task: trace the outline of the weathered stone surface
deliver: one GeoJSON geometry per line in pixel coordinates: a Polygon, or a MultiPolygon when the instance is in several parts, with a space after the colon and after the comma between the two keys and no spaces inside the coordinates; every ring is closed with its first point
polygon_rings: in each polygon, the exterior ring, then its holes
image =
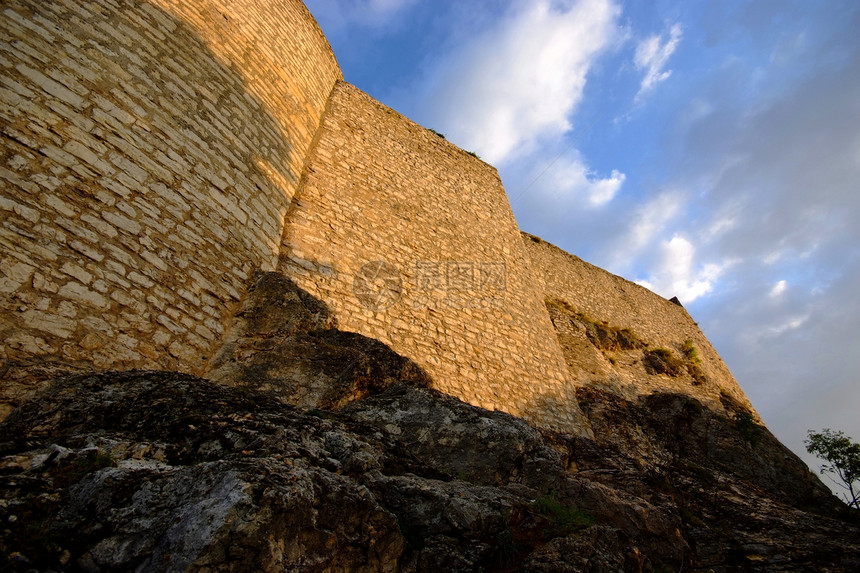
{"type": "Polygon", "coordinates": [[[0,559],[5,570],[298,571],[619,571],[759,570],[764,571],[854,571],[860,562],[858,517],[829,496],[809,472],[774,448],[773,438],[763,434],[756,446],[746,441],[729,420],[682,396],[656,396],[633,403],[594,392],[580,397],[593,421],[638,431],[639,442],[603,435],[598,441],[569,435],[544,435],[507,414],[479,409],[429,389],[397,385],[332,412],[287,407],[271,392],[221,386],[190,376],[166,372],[130,372],[66,377],[0,424],[0,473],[5,481],[0,504],[0,559]]]}
{"type": "Polygon", "coordinates": [[[693,397],[715,410],[722,410],[724,395],[756,416],[756,412],[716,351],[684,308],[638,285],[590,264],[533,235],[522,233],[533,279],[543,293],[555,332],[567,362],[569,373],[577,387],[589,386],[612,392],[626,399],[635,399],[653,392],[686,394],[693,397]]]}
{"type": "Polygon", "coordinates": [[[106,0],[11,0],[0,9],[0,51],[3,55],[0,107],[0,354],[7,376],[0,379],[0,413],[24,401],[38,383],[22,393],[16,371],[37,359],[89,369],[168,368],[199,374],[217,347],[253,268],[275,268],[284,219],[332,87],[342,76],[329,44],[301,1],[151,0],[131,3],[106,0]],[[79,344],[95,333],[105,338],[101,346],[82,349],[79,344]],[[125,300],[134,293],[136,321],[127,321],[125,300]],[[50,318],[65,313],[72,324],[50,318]],[[39,340],[38,344],[14,343],[26,338],[39,340]]]}
{"type": "Polygon", "coordinates": [[[483,485],[503,485],[514,481],[538,488],[552,476],[560,475],[562,467],[558,453],[544,443],[540,433],[522,420],[502,412],[493,412],[476,408],[462,408],[459,400],[425,389],[410,387],[398,387],[380,397],[370,397],[350,405],[343,412],[352,419],[360,421],[410,445],[411,452],[424,463],[450,476],[483,485]]]}
{"type": "Polygon", "coordinates": [[[474,405],[504,411],[557,430],[588,433],[572,396],[570,379],[543,304],[543,294],[529,277],[529,262],[497,170],[376,101],[347,83],[337,82],[294,204],[287,216],[278,270],[290,276],[303,288],[329,305],[341,328],[378,339],[423,367],[433,378],[433,387],[474,405]]]}
{"type": "MultiPolygon", "coordinates": [[[[198,379],[165,373],[129,373],[70,379],[53,388],[51,394],[7,419],[2,433],[29,452],[2,459],[2,470],[12,482],[4,497],[4,519],[18,525],[2,537],[6,565],[27,568],[26,559],[39,569],[57,566],[67,551],[66,566],[90,571],[139,569],[164,571],[211,570],[396,571],[404,545],[395,516],[381,507],[365,487],[340,473],[338,461],[325,450],[325,435],[337,427],[327,420],[287,410],[269,394],[232,392],[198,379]],[[42,528],[44,537],[31,535],[32,527],[42,528]],[[16,469],[25,473],[11,479],[16,469]]],[[[17,448],[6,441],[3,455],[17,448]]],[[[376,449],[373,460],[382,457],[376,449]]]]}
{"type": "Polygon", "coordinates": [[[335,321],[326,305],[315,299],[289,279],[277,273],[257,273],[255,281],[241,305],[224,345],[210,363],[207,377],[220,383],[273,391],[283,402],[305,408],[335,408],[373,393],[378,393],[394,382],[403,381],[425,386],[431,383],[430,377],[416,364],[396,353],[379,341],[354,333],[337,330],[335,321]]]}
{"type": "Polygon", "coordinates": [[[860,515],[841,504],[796,455],[779,443],[767,429],[731,415],[745,411],[741,405],[728,403],[726,410],[712,411],[688,396],[673,394],[656,394],[629,401],[609,392],[583,387],[576,395],[595,429],[596,443],[583,440],[566,442],[581,475],[615,490],[627,492],[657,505],[671,504],[682,521],[680,528],[693,553],[694,566],[723,572],[743,569],[773,571],[848,571],[860,566],[860,547],[851,537],[860,534],[860,515]]]}

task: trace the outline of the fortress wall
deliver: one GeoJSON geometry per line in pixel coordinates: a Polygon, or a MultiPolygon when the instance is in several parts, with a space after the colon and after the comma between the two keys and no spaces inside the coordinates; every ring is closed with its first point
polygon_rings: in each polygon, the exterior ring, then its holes
{"type": "Polygon", "coordinates": [[[533,287],[520,234],[496,170],[379,103],[349,84],[338,82],[323,121],[318,142],[286,223],[280,270],[330,307],[340,328],[379,339],[428,370],[438,389],[479,406],[511,412],[548,426],[582,429],[579,408],[564,392],[571,391],[564,361],[541,297],[533,287]]]}
{"type": "Polygon", "coordinates": [[[15,381],[15,364],[54,362],[58,367],[159,368],[197,372],[219,340],[252,270],[276,267],[284,217],[332,86],[342,76],[330,48],[306,7],[298,0],[194,0],[152,1],[108,0],[8,0],[0,8],[0,352],[5,400],[15,403],[22,391],[15,381]]]}
{"type": "MultiPolygon", "coordinates": [[[[674,381],[665,378],[657,382],[665,391],[684,391],[715,407],[719,407],[721,391],[754,412],[747,398],[716,351],[684,308],[660,296],[645,288],[583,261],[551,244],[523,232],[523,240],[531,265],[534,281],[547,297],[561,299],[591,319],[621,328],[629,328],[651,348],[666,348],[681,356],[681,346],[687,338],[692,341],[702,361],[701,367],[709,382],[699,386],[683,385],[671,390],[674,381]]],[[[639,393],[646,393],[654,390],[654,385],[648,383],[647,377],[640,372],[632,380],[632,384],[639,384],[639,393]]]]}

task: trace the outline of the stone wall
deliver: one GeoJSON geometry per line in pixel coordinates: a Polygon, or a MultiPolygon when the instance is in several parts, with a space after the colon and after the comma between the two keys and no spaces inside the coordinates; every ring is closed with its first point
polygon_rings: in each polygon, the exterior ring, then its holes
{"type": "Polygon", "coordinates": [[[630,329],[644,347],[608,353],[595,348],[585,335],[582,321],[566,321],[554,313],[553,320],[573,378],[577,385],[597,385],[628,397],[655,392],[677,392],[690,395],[719,410],[728,396],[736,403],[754,413],[749,401],[716,351],[686,310],[680,305],[665,299],[645,288],[583,261],[551,244],[523,232],[523,240],[531,265],[532,279],[549,300],[560,300],[585,317],[585,322],[591,321],[612,329],[630,329]],[[642,358],[647,350],[666,349],[678,360],[686,363],[683,350],[684,341],[690,341],[699,357],[700,379],[695,381],[687,371],[675,376],[649,373],[642,365],[642,358]]]}
{"type": "Polygon", "coordinates": [[[630,368],[608,367],[608,357],[584,346],[581,328],[548,313],[543,298],[553,296],[607,323],[634,329],[648,345],[674,348],[691,339],[702,354],[707,382],[689,392],[715,404],[723,393],[748,406],[748,402],[721,360],[683,308],[537,240],[523,241],[495,169],[346,84],[326,39],[300,0],[9,0],[0,7],[0,382],[0,415],[25,398],[39,380],[59,370],[152,368],[206,373],[255,270],[282,272],[329,307],[340,328],[380,340],[426,369],[440,390],[485,408],[507,411],[552,428],[588,432],[574,397],[576,384],[626,379],[628,390],[684,389],[688,381],[644,375],[631,354],[630,368]]]}
{"type": "Polygon", "coordinates": [[[24,392],[16,380],[16,367],[31,362],[67,368],[165,368],[198,372],[220,340],[249,276],[258,267],[269,271],[276,266],[284,218],[332,86],[342,76],[328,43],[300,0],[275,0],[263,3],[250,0],[8,0],[0,8],[0,336],[2,402],[15,403],[24,392]]]}
{"type": "Polygon", "coordinates": [[[384,342],[422,366],[433,377],[436,388],[476,405],[524,416],[546,426],[581,429],[580,412],[570,392],[567,372],[540,293],[533,288],[520,235],[497,170],[379,103],[347,83],[337,83],[320,130],[319,139],[286,222],[280,270],[330,307],[340,329],[357,332],[384,342]]]}

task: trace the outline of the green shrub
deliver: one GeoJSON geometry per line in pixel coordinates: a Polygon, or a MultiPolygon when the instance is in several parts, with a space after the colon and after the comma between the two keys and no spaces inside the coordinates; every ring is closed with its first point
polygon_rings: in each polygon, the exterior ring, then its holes
{"type": "Polygon", "coordinates": [[[851,508],[860,509],[860,443],[855,442],[842,432],[826,428],[819,432],[809,431],[805,443],[807,451],[828,462],[820,467],[821,474],[832,474],[839,478],[839,481],[832,480],[838,485],[845,489],[844,500],[851,508]]]}
{"type": "Polygon", "coordinates": [[[73,457],[60,463],[51,472],[56,484],[61,487],[67,487],[79,482],[87,475],[102,469],[115,466],[115,462],[109,453],[98,451],[91,451],[86,454],[73,457]]]}
{"type": "Polygon", "coordinates": [[[569,506],[565,504],[553,495],[545,495],[535,500],[532,507],[535,512],[548,519],[550,525],[547,531],[551,538],[565,536],[593,525],[596,521],[594,517],[582,511],[569,506]]]}
{"type": "Polygon", "coordinates": [[[694,526],[700,527],[704,527],[705,523],[696,515],[689,509],[682,505],[678,507],[680,516],[684,522],[694,526]]]}
{"type": "Polygon", "coordinates": [[[554,310],[566,316],[572,321],[579,323],[585,330],[587,337],[591,343],[601,351],[611,351],[628,350],[643,347],[644,343],[640,340],[633,330],[610,325],[605,321],[598,321],[575,309],[566,301],[555,298],[546,298],[545,303],[549,310],[554,310]]]}
{"type": "Polygon", "coordinates": [[[324,410],[313,408],[315,409],[310,409],[304,412],[307,415],[326,420],[332,420],[336,417],[330,412],[324,410]]]}
{"type": "Polygon", "coordinates": [[[700,385],[705,383],[708,380],[703,371],[698,364],[690,363],[686,365],[687,371],[693,379],[693,385],[700,385]]]}
{"type": "Polygon", "coordinates": [[[761,430],[751,413],[745,410],[736,410],[733,421],[736,429],[743,439],[755,447],[761,439],[761,430]]]}
{"type": "Polygon", "coordinates": [[[519,542],[513,532],[509,529],[504,529],[496,536],[495,560],[497,567],[503,569],[508,569],[520,560],[523,554],[528,553],[529,548],[519,542]]]}
{"type": "Polygon", "coordinates": [[[681,348],[684,355],[689,361],[695,364],[701,363],[701,360],[697,350],[694,345],[692,339],[687,338],[683,343],[681,348]]]}
{"type": "Polygon", "coordinates": [[[674,356],[670,350],[663,348],[655,348],[644,352],[642,362],[646,370],[650,374],[665,374],[674,377],[680,376],[683,373],[684,365],[679,359],[674,356]]]}

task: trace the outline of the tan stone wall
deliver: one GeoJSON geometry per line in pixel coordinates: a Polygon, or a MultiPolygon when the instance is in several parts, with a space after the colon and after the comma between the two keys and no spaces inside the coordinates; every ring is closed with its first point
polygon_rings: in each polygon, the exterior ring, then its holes
{"type": "Polygon", "coordinates": [[[163,367],[198,372],[220,338],[249,276],[255,268],[275,268],[284,218],[332,86],[341,75],[333,54],[309,12],[299,0],[150,0],[9,0],[0,7],[0,299],[0,347],[2,390],[8,400],[17,395],[14,366],[31,361],[100,368],[163,367]]]}
{"type": "Polygon", "coordinates": [[[574,383],[594,383],[601,375],[612,385],[622,378],[637,392],[673,388],[683,382],[642,377],[636,369],[606,368],[604,357],[574,343],[576,327],[565,325],[558,339],[542,299],[548,293],[605,322],[634,329],[649,345],[675,348],[690,338],[702,354],[709,384],[690,392],[716,402],[721,391],[749,404],[717,354],[684,309],[542,242],[522,240],[496,170],[344,83],[331,48],[300,0],[127,0],[9,0],[0,7],[0,355],[0,415],[30,390],[18,366],[34,363],[46,368],[167,368],[199,374],[220,344],[252,271],[279,269],[329,305],[341,328],[379,339],[425,368],[441,390],[476,405],[521,415],[547,427],[588,432],[573,396],[574,383]]]}
{"type": "Polygon", "coordinates": [[[532,279],[547,297],[561,299],[591,319],[613,327],[631,329],[650,349],[665,348],[681,359],[684,340],[691,340],[701,359],[701,367],[707,380],[703,383],[694,385],[691,378],[685,375],[675,378],[663,375],[655,376],[646,373],[640,362],[643,351],[619,353],[614,365],[587,341],[585,335],[569,324],[556,320],[558,333],[564,347],[572,375],[578,385],[594,384],[620,393],[626,396],[661,391],[681,392],[694,396],[714,408],[721,409],[720,396],[723,392],[754,412],[746,396],[716,351],[684,308],[638,285],[590,264],[534,236],[523,232],[523,241],[531,263],[532,279]]]}
{"type": "Polygon", "coordinates": [[[340,328],[379,339],[428,370],[438,389],[485,408],[504,410],[548,426],[581,429],[579,408],[566,392],[570,390],[565,366],[541,297],[531,284],[520,234],[496,170],[379,103],[349,84],[338,82],[323,121],[318,142],[286,223],[281,270],[330,306],[340,328]]]}

